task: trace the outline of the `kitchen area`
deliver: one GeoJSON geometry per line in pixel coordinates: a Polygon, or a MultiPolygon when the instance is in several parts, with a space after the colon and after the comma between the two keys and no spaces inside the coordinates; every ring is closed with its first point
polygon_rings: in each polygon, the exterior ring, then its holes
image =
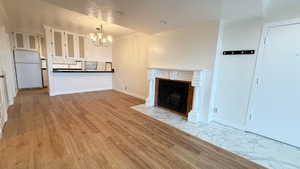
{"type": "Polygon", "coordinates": [[[48,88],[49,94],[51,96],[84,92],[107,90],[112,89],[112,75],[114,72],[112,61],[112,36],[108,35],[104,35],[102,24],[95,32],[88,35],[69,32],[70,31],[56,29],[48,26],[44,26],[44,34],[37,34],[18,32],[12,33],[14,45],[14,57],[18,89],[48,88]]]}

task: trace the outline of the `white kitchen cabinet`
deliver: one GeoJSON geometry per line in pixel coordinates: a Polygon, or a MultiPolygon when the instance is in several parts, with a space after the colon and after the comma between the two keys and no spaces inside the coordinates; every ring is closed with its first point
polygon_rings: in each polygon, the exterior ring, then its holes
{"type": "Polygon", "coordinates": [[[85,57],[85,37],[80,35],[79,34],[77,43],[78,45],[78,54],[80,59],[84,59],[85,57]]]}
{"type": "Polygon", "coordinates": [[[25,39],[27,39],[27,43],[28,45],[27,44],[28,49],[33,50],[38,50],[38,41],[37,36],[29,34],[27,34],[27,38],[25,39]]]}
{"type": "Polygon", "coordinates": [[[31,50],[38,51],[38,37],[36,35],[27,33],[15,32],[13,34],[14,44],[14,48],[17,49],[31,50]]]}
{"type": "Polygon", "coordinates": [[[84,58],[85,58],[85,39],[84,35],[81,35],[73,33],[55,29],[51,29],[53,50],[53,57],[54,61],[71,60],[80,60],[84,58]]]}
{"type": "Polygon", "coordinates": [[[66,48],[65,37],[65,32],[58,30],[51,29],[52,33],[52,40],[53,50],[53,54],[54,60],[59,59],[64,59],[66,57],[66,53],[65,46],[66,48]]]}
{"type": "Polygon", "coordinates": [[[46,44],[46,40],[44,36],[40,35],[39,37],[38,35],[38,50],[40,54],[41,58],[47,58],[47,53],[46,44]]]}
{"type": "Polygon", "coordinates": [[[78,54],[76,48],[77,48],[76,44],[76,40],[77,41],[75,37],[76,37],[76,35],[71,33],[65,32],[65,39],[66,47],[65,45],[66,49],[66,58],[69,59],[76,59],[78,58],[78,54]]]}

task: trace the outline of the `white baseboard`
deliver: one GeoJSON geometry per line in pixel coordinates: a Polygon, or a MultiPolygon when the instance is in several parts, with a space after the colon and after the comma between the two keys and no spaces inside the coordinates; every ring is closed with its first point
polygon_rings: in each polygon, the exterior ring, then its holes
{"type": "Polygon", "coordinates": [[[145,96],[143,96],[136,94],[126,91],[119,89],[112,89],[122,93],[135,97],[143,100],[146,100],[145,96]]]}
{"type": "Polygon", "coordinates": [[[71,91],[55,92],[50,92],[49,95],[52,96],[63,95],[70,94],[81,93],[90,92],[103,91],[108,90],[112,90],[112,88],[97,88],[95,89],[78,90],[71,91]]]}
{"type": "Polygon", "coordinates": [[[246,131],[246,130],[245,126],[240,125],[236,124],[233,124],[233,123],[226,120],[224,120],[219,118],[215,118],[211,121],[219,123],[226,126],[240,130],[245,131],[246,131]]]}

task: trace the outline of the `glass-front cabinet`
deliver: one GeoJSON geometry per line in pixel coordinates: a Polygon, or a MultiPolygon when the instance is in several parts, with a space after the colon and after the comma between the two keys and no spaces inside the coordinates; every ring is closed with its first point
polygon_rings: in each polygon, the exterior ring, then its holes
{"type": "Polygon", "coordinates": [[[14,32],[13,31],[14,48],[17,49],[32,50],[37,51],[38,49],[38,39],[37,35],[32,34],[28,33],[14,32]]]}
{"type": "Polygon", "coordinates": [[[75,34],[69,33],[65,33],[66,43],[66,58],[73,59],[77,59],[77,53],[75,49],[76,49],[76,41],[75,34]]]}
{"type": "Polygon", "coordinates": [[[64,59],[66,55],[65,52],[65,46],[66,46],[64,37],[65,33],[62,31],[56,30],[51,31],[54,33],[52,33],[53,39],[53,43],[52,41],[53,49],[54,59],[64,59]]]}
{"type": "Polygon", "coordinates": [[[85,37],[82,35],[80,35],[68,32],[52,29],[52,40],[54,61],[55,60],[65,59],[66,60],[80,60],[84,59],[85,55],[85,45],[84,40],[85,42],[85,37]]]}
{"type": "Polygon", "coordinates": [[[80,35],[78,37],[78,51],[79,57],[80,59],[84,59],[85,57],[85,37],[80,35]]]}

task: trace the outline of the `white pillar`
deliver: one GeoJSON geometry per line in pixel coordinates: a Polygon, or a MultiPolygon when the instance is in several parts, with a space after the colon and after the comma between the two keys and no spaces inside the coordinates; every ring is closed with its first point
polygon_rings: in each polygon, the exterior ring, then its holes
{"type": "Polygon", "coordinates": [[[149,70],[148,71],[149,88],[149,95],[147,99],[146,100],[146,106],[149,107],[154,107],[155,105],[155,88],[156,74],[156,70],[151,69],[149,70]]]}
{"type": "Polygon", "coordinates": [[[205,121],[203,117],[205,115],[203,109],[203,99],[204,94],[203,89],[206,77],[206,71],[195,71],[193,74],[192,86],[194,87],[193,103],[191,112],[189,112],[188,118],[188,122],[189,121],[194,123],[203,122],[205,121]]]}

